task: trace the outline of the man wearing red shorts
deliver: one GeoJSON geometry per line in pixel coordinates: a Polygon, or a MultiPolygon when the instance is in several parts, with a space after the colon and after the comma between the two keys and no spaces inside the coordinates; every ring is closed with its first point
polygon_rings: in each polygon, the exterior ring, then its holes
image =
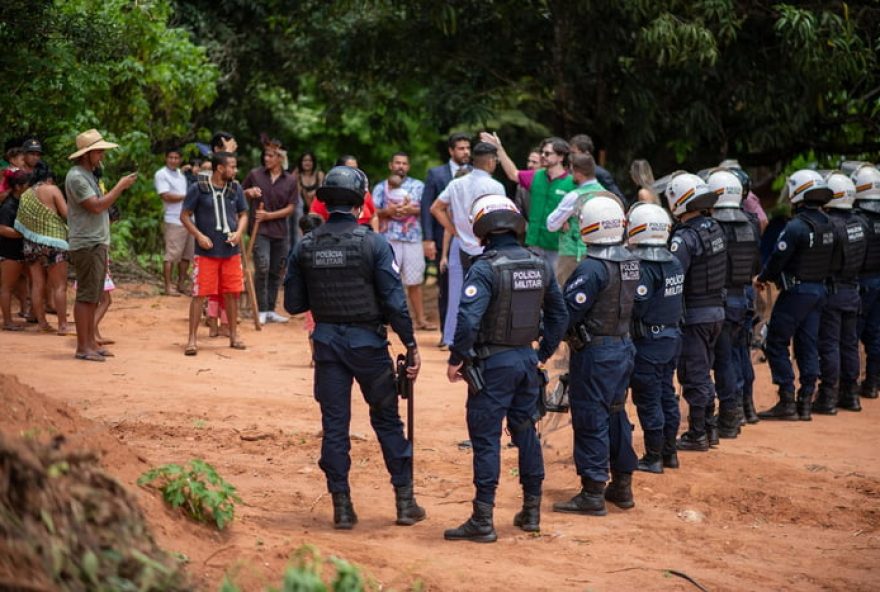
{"type": "Polygon", "coordinates": [[[195,239],[194,276],[193,296],[190,308],[189,323],[189,338],[184,354],[197,355],[197,333],[205,297],[223,295],[230,330],[230,348],[245,349],[245,345],[237,338],[238,298],[243,289],[243,279],[240,248],[242,234],[247,226],[247,205],[240,185],[233,182],[237,172],[236,156],[228,152],[215,152],[212,157],[213,172],[209,180],[203,178],[196,184],[190,187],[184,201],[180,218],[181,222],[195,239]]]}

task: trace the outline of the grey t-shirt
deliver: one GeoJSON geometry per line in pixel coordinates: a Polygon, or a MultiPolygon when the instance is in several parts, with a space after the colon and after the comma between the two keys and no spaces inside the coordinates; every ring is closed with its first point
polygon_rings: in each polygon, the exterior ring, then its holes
{"type": "Polygon", "coordinates": [[[93,196],[101,198],[103,194],[96,179],[91,172],[80,166],[76,165],[70,169],[65,180],[65,185],[68,202],[69,247],[71,251],[90,247],[101,244],[110,245],[110,229],[109,214],[107,210],[97,214],[92,213],[83,207],[82,202],[93,196]]]}

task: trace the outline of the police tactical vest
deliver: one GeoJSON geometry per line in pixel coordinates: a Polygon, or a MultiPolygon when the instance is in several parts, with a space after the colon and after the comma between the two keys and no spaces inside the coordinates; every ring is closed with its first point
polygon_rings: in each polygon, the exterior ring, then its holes
{"type": "Polygon", "coordinates": [[[872,277],[880,274],[880,214],[878,214],[864,210],[859,210],[857,213],[864,223],[867,231],[866,240],[866,253],[860,276],[862,277],[872,277]]]}
{"type": "Polygon", "coordinates": [[[316,322],[335,323],[382,324],[383,320],[373,283],[373,255],[367,235],[370,230],[353,222],[351,228],[340,231],[326,225],[319,227],[303,238],[299,263],[304,272],[308,292],[310,307],[316,322]]]}
{"type": "Polygon", "coordinates": [[[725,283],[727,278],[727,256],[725,250],[725,242],[724,233],[719,224],[710,218],[700,217],[684,223],[686,227],[693,229],[696,233],[702,250],[701,254],[693,256],[690,268],[685,280],[684,297],[687,308],[716,307],[723,306],[724,292],[725,283]]]}
{"type": "Polygon", "coordinates": [[[832,260],[834,252],[834,228],[826,214],[816,210],[812,210],[813,216],[802,210],[796,216],[808,226],[810,234],[806,248],[795,255],[792,270],[796,278],[802,282],[822,282],[831,275],[832,260]]]}
{"type": "Polygon", "coordinates": [[[855,282],[862,268],[867,250],[867,239],[865,227],[859,217],[845,210],[831,210],[828,215],[835,230],[835,239],[832,275],[835,281],[848,282],[855,282]]]}
{"type": "Polygon", "coordinates": [[[645,325],[676,327],[680,324],[683,314],[683,297],[684,275],[678,260],[661,262],[641,260],[641,276],[643,280],[648,275],[647,271],[648,267],[654,272],[651,276],[654,282],[651,299],[635,302],[635,313],[639,320],[645,325]]]}
{"type": "Polygon", "coordinates": [[[640,261],[634,257],[624,261],[614,261],[599,259],[605,267],[608,274],[609,281],[596,297],[596,301],[589,311],[585,320],[587,329],[592,337],[605,336],[623,336],[629,333],[630,323],[636,290],[640,279],[640,261]]]}
{"type": "Polygon", "coordinates": [[[727,256],[727,267],[726,288],[742,290],[744,286],[750,285],[753,277],[758,271],[757,267],[760,259],[759,243],[760,245],[759,231],[749,217],[741,209],[725,208],[715,210],[713,217],[720,224],[724,234],[727,256]]]}
{"type": "Polygon", "coordinates": [[[493,293],[491,302],[482,320],[476,343],[481,346],[507,346],[516,347],[529,345],[538,338],[540,321],[544,295],[549,278],[546,264],[541,257],[525,249],[508,250],[501,251],[492,250],[483,254],[480,258],[489,262],[493,273],[493,293]]]}

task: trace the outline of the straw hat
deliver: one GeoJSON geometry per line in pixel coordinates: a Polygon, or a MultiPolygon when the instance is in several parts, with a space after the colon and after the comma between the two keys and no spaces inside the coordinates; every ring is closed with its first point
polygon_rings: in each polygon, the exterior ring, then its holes
{"type": "Polygon", "coordinates": [[[95,129],[91,129],[78,135],[76,139],[76,143],[77,151],[70,155],[68,159],[72,160],[76,159],[90,151],[95,150],[104,150],[117,148],[118,144],[105,141],[100,133],[95,129]]]}

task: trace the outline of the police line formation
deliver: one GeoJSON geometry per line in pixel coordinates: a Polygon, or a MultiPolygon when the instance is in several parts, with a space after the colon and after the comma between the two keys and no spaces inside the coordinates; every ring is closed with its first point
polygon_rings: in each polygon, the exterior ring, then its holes
{"type": "MultiPolygon", "coordinates": [[[[762,420],[811,420],[811,414],[861,410],[859,396],[877,399],[880,363],[880,171],[864,162],[851,174],[799,170],[789,177],[783,191],[794,211],[764,266],[760,266],[758,221],[740,208],[749,178],[739,169],[713,169],[700,176],[681,171],[671,175],[664,193],[673,219],[661,206],[638,202],[626,214],[618,197],[602,190],[582,195],[570,223],[577,224],[588,252],[560,290],[549,261],[521,244],[527,223],[512,201],[503,195],[478,196],[469,211],[473,232],[485,248],[467,270],[448,369],[449,381],[468,381],[466,422],[472,444],[475,493],[471,517],[443,534],[447,540],[496,541],[492,511],[499,477],[502,424],[504,419],[516,448],[523,503],[513,523],[526,532],[539,531],[544,463],[535,424],[542,412],[571,410],[574,461],[582,489],[569,500],[553,503],[553,511],[604,516],[607,502],[624,509],[633,507],[632,477],[635,470],[656,473],[679,467],[678,451],[707,451],[722,438],[736,438],[744,425],[762,420]],[[763,290],[770,281],[781,289],[769,322],[765,350],[779,402],[757,414],[752,395],[753,374],[749,352],[754,289],[763,290]],[[543,394],[542,366],[565,339],[570,352],[567,393],[543,394]],[[645,455],[639,459],[632,446],[632,428],[625,410],[626,389],[630,388],[644,434],[645,455]],[[688,406],[687,430],[679,437],[680,410],[672,379],[675,370],[688,406]],[[868,352],[866,374],[859,394],[859,336],[868,352]],[[800,384],[797,390],[788,345],[793,342],[800,384]]],[[[384,238],[358,225],[355,218],[363,202],[366,177],[357,168],[335,167],[317,193],[332,212],[329,222],[309,233],[290,255],[284,305],[290,314],[311,310],[314,316],[315,395],[321,409],[324,432],[320,460],[333,501],[335,528],[351,529],[357,521],[349,488],[351,389],[353,378],[361,387],[396,495],[397,525],[411,525],[426,518],[413,493],[412,444],[405,438],[398,408],[397,390],[418,375],[420,359],[391,249],[384,238]],[[388,352],[386,324],[390,324],[408,350],[396,377],[388,352]]]]}

